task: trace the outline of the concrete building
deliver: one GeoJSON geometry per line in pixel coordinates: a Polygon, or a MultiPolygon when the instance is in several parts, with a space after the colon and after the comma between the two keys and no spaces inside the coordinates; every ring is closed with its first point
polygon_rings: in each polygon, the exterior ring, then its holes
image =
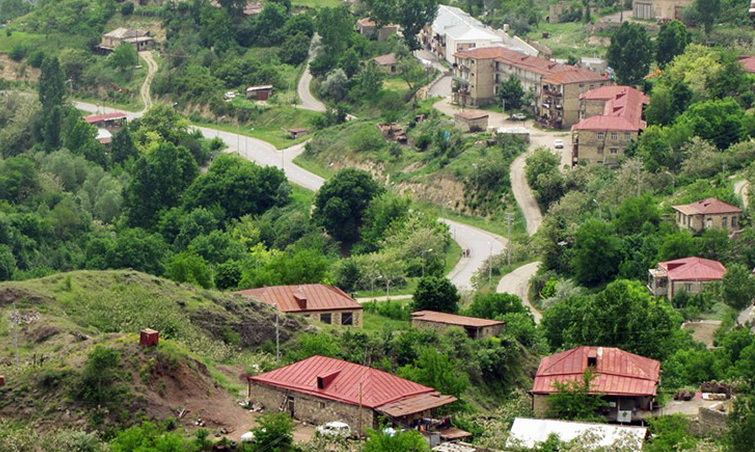
{"type": "Polygon", "coordinates": [[[671,301],[681,290],[691,295],[702,292],[705,286],[713,282],[722,281],[727,269],[718,261],[697,257],[687,257],[658,263],[657,268],[649,270],[649,277],[647,287],[654,296],[664,296],[671,301]]]}
{"type": "Polygon", "coordinates": [[[456,126],[464,132],[476,132],[485,131],[488,125],[489,115],[487,112],[480,110],[463,110],[454,114],[454,122],[456,126]]]}
{"type": "Polygon", "coordinates": [[[708,198],[691,204],[671,206],[676,212],[676,220],[677,224],[680,229],[686,229],[696,233],[700,233],[706,229],[723,229],[732,232],[739,230],[741,217],[742,213],[742,209],[714,198],[708,198]]]}
{"type": "Polygon", "coordinates": [[[475,339],[480,339],[489,337],[498,336],[502,331],[504,327],[504,322],[500,321],[471,317],[456,315],[447,313],[423,310],[412,313],[412,326],[417,327],[428,327],[438,329],[444,329],[456,327],[464,329],[470,338],[475,339]]]}
{"type": "Polygon", "coordinates": [[[362,35],[370,39],[381,41],[388,39],[390,36],[394,35],[398,32],[399,26],[394,24],[390,24],[378,27],[374,21],[368,17],[357,20],[357,31],[362,35]]]}
{"type": "Polygon", "coordinates": [[[382,72],[391,75],[398,73],[398,60],[394,52],[389,54],[381,55],[373,58],[372,60],[382,72]]]}
{"type": "Polygon", "coordinates": [[[582,162],[615,165],[623,157],[626,149],[646,126],[644,119],[644,106],[649,103],[649,98],[640,91],[628,86],[605,86],[584,93],[579,96],[580,102],[580,121],[572,127],[572,165],[582,162]]]}
{"type": "Polygon", "coordinates": [[[609,404],[598,413],[610,421],[627,423],[644,418],[656,407],[655,399],[660,381],[660,362],[612,347],[583,346],[542,358],[536,374],[532,390],[534,414],[538,417],[547,416],[549,409],[549,396],[559,391],[556,383],[581,382],[585,371],[589,369],[593,372],[594,378],[591,382],[589,393],[603,398],[609,404]]]}
{"type": "Polygon", "coordinates": [[[437,15],[432,23],[424,28],[419,37],[421,42],[427,50],[431,51],[441,58],[452,64],[454,63],[454,54],[459,51],[475,48],[496,46],[500,46],[516,50],[529,55],[538,55],[538,50],[517,36],[511,36],[503,30],[496,30],[484,24],[457,7],[445,5],[439,5],[437,15]]]}
{"type": "Polygon", "coordinates": [[[304,284],[302,285],[274,286],[245,290],[237,292],[242,295],[275,306],[280,312],[302,315],[328,324],[362,327],[363,307],[347,294],[337,287],[320,284],[304,284]]]}
{"type": "Polygon", "coordinates": [[[551,435],[556,435],[560,441],[567,442],[581,438],[592,442],[584,445],[590,448],[609,450],[620,445],[620,450],[641,452],[647,433],[647,427],[642,427],[580,422],[546,419],[534,419],[517,417],[512,425],[510,433],[506,443],[506,450],[520,448],[535,449],[539,444],[548,440],[551,435]]]}
{"type": "Polygon", "coordinates": [[[124,28],[123,26],[102,35],[99,48],[106,51],[112,51],[120,45],[125,44],[133,45],[137,51],[147,50],[154,47],[154,38],[150,35],[148,31],[124,28]]]}
{"type": "Polygon", "coordinates": [[[429,418],[436,409],[457,401],[455,397],[441,394],[432,388],[415,383],[376,369],[324,356],[315,356],[263,374],[248,377],[248,396],[251,401],[262,404],[267,411],[286,411],[294,418],[316,425],[334,421],[346,422],[357,435],[364,436],[368,429],[380,428],[380,420],[384,419],[403,428],[415,428],[423,418],[429,418]]]}
{"type": "Polygon", "coordinates": [[[612,84],[606,75],[583,68],[559,63],[540,57],[532,56],[500,47],[488,47],[462,51],[455,54],[455,69],[454,73],[457,84],[454,94],[454,102],[470,105],[483,105],[497,102],[497,95],[500,84],[512,75],[520,81],[525,92],[531,91],[535,94],[537,101],[536,107],[538,120],[548,127],[559,128],[569,127],[579,121],[580,100],[579,95],[587,91],[612,84]]]}
{"type": "Polygon", "coordinates": [[[684,9],[692,4],[694,0],[633,0],[633,16],[637,19],[664,20],[681,19],[684,9]]]}

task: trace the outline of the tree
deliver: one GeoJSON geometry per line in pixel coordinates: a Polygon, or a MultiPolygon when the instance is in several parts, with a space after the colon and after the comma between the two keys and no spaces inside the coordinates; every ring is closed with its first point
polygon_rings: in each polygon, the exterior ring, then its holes
{"type": "Polygon", "coordinates": [[[98,345],[92,351],[89,355],[74,391],[77,399],[93,405],[114,405],[119,401],[122,390],[116,384],[121,378],[118,373],[118,368],[120,361],[120,353],[113,349],[98,345]]]}
{"type": "Polygon", "coordinates": [[[449,394],[458,397],[462,394],[469,384],[467,374],[458,371],[448,355],[440,352],[436,348],[428,347],[424,347],[420,350],[418,359],[413,363],[400,368],[398,372],[399,376],[433,388],[445,394],[449,394]]]}
{"type": "Polygon", "coordinates": [[[362,243],[362,248],[366,251],[376,251],[379,247],[380,241],[384,239],[386,232],[389,228],[395,222],[405,219],[409,213],[409,208],[410,202],[408,198],[400,197],[388,192],[386,192],[372,199],[364,213],[364,222],[360,232],[362,243]]]}
{"type": "Polygon", "coordinates": [[[4,281],[11,280],[16,270],[16,260],[11,250],[8,246],[4,244],[0,244],[0,281],[4,281]]]}
{"type": "Polygon", "coordinates": [[[521,299],[516,295],[505,293],[485,293],[477,292],[471,304],[464,314],[474,317],[492,319],[496,319],[500,316],[510,313],[523,313],[528,314],[529,312],[524,306],[521,299]]]}
{"type": "Polygon", "coordinates": [[[417,50],[420,46],[417,37],[419,33],[425,25],[432,22],[435,18],[437,13],[439,0],[398,0],[397,6],[394,10],[395,15],[393,22],[399,24],[402,28],[402,32],[406,45],[411,50],[417,50]]]}
{"type": "Polygon", "coordinates": [[[660,29],[656,42],[656,60],[660,67],[665,67],[668,63],[672,61],[674,57],[683,53],[685,48],[691,39],[689,34],[683,23],[677,20],[663,24],[660,29]]]}
{"type": "Polygon", "coordinates": [[[124,43],[119,45],[108,58],[109,64],[117,70],[124,72],[128,71],[131,72],[138,63],[138,54],[135,47],[129,44],[124,43]]]}
{"type": "Polygon", "coordinates": [[[505,106],[504,108],[517,109],[522,106],[523,97],[525,93],[521,83],[519,79],[512,74],[508,79],[502,82],[500,86],[498,96],[505,106]]]}
{"type": "MultiPolygon", "coordinates": [[[[109,242],[106,246],[105,254],[106,268],[116,269],[129,268],[150,273],[154,275],[161,275],[163,271],[163,260],[168,251],[168,247],[160,236],[138,228],[134,228],[121,231],[113,242],[109,242]]],[[[91,251],[97,254],[101,253],[100,249],[95,248],[91,251]]]]}
{"type": "Polygon", "coordinates": [[[562,382],[558,381],[554,382],[556,392],[548,396],[548,416],[555,419],[576,420],[588,421],[593,420],[602,420],[597,411],[607,403],[599,396],[590,394],[591,386],[592,382],[596,376],[592,369],[588,368],[583,374],[582,379],[562,382]]]}
{"type": "Polygon", "coordinates": [[[710,33],[721,11],[721,0],[695,0],[693,7],[699,20],[703,25],[706,35],[710,33]]]}
{"type": "Polygon", "coordinates": [[[722,295],[724,302],[736,309],[741,310],[749,306],[755,298],[755,279],[748,268],[741,264],[734,263],[728,266],[727,271],[723,279],[722,295]]]}
{"type": "Polygon", "coordinates": [[[38,172],[33,160],[25,155],[19,155],[4,160],[0,160],[0,200],[10,201],[12,203],[21,203],[38,192],[40,185],[40,181],[38,172]]]}
{"type": "Polygon", "coordinates": [[[322,95],[336,102],[339,102],[345,99],[348,93],[349,83],[348,77],[342,69],[338,68],[328,73],[326,79],[321,83],[320,90],[322,95]]]}
{"type": "Polygon", "coordinates": [[[175,145],[167,141],[161,141],[152,149],[137,160],[133,173],[133,177],[125,192],[125,201],[130,225],[151,226],[157,218],[157,214],[162,210],[177,206],[185,189],[191,184],[198,174],[198,167],[193,157],[185,147],[175,145]]]}
{"type": "Polygon", "coordinates": [[[340,171],[320,188],[315,198],[315,209],[313,215],[313,220],[324,228],[334,239],[349,245],[355,243],[359,237],[359,231],[363,223],[365,211],[374,197],[384,191],[372,178],[367,172],[355,169],[345,169],[340,171]]]}
{"type": "Polygon", "coordinates": [[[747,135],[746,121],[747,115],[740,105],[732,97],[720,100],[716,99],[696,103],[690,106],[685,113],[680,116],[674,124],[674,128],[687,128],[691,133],[715,144],[721,151],[744,139],[747,135]]]}
{"type": "Polygon", "coordinates": [[[458,303],[460,299],[457,289],[446,277],[427,276],[420,279],[413,296],[413,310],[428,310],[453,313],[458,312],[458,303]]]}
{"type": "Polygon", "coordinates": [[[194,284],[206,289],[211,288],[213,284],[212,273],[207,263],[202,257],[190,252],[185,252],[174,255],[166,264],[165,276],[177,282],[186,282],[194,284]]]}
{"type": "Polygon", "coordinates": [[[368,434],[368,438],[363,449],[364,452],[391,452],[400,451],[423,452],[429,452],[430,448],[424,438],[416,430],[401,431],[397,431],[393,433],[388,433],[384,431],[379,431],[371,430],[368,434]]]}
{"type": "Polygon", "coordinates": [[[257,428],[253,429],[254,437],[252,444],[256,450],[262,450],[274,452],[286,452],[293,449],[293,431],[294,425],[293,421],[289,415],[285,413],[268,413],[263,415],[259,418],[257,428]]]}
{"type": "Polygon", "coordinates": [[[728,430],[726,438],[727,450],[734,452],[746,452],[752,450],[752,438],[755,437],[755,396],[749,394],[737,397],[734,403],[734,408],[728,419],[728,430]]]}
{"type": "Polygon", "coordinates": [[[139,154],[138,150],[135,145],[128,127],[124,127],[114,135],[111,147],[111,158],[114,163],[123,163],[132,158],[137,158],[139,154]]]}
{"type": "Polygon", "coordinates": [[[609,224],[597,219],[589,219],[580,226],[575,235],[575,243],[573,251],[572,264],[573,271],[578,281],[586,285],[599,285],[612,279],[618,272],[618,267],[621,260],[621,241],[609,224]]]}
{"type": "Polygon", "coordinates": [[[645,28],[641,25],[628,22],[624,22],[611,38],[611,42],[607,54],[608,65],[615,70],[619,84],[635,85],[641,82],[643,78],[648,72],[650,64],[653,58],[652,43],[646,33],[645,28]]]}
{"type": "Polygon", "coordinates": [[[307,59],[310,45],[311,38],[303,33],[300,32],[293,35],[288,35],[278,52],[281,61],[295,66],[301,64],[307,59]]]}
{"type": "Polygon", "coordinates": [[[416,58],[409,56],[403,56],[399,59],[398,66],[399,76],[404,80],[409,88],[409,93],[415,93],[417,89],[427,81],[428,75],[428,71],[416,58]]]}
{"type": "Polygon", "coordinates": [[[343,52],[347,48],[351,45],[355,25],[353,17],[346,6],[338,6],[340,7],[320,8],[317,13],[315,27],[320,38],[320,42],[323,48],[318,56],[323,62],[328,58],[335,58],[335,61],[331,60],[330,64],[334,64],[337,59],[343,52]]]}
{"type": "Polygon", "coordinates": [[[52,57],[47,57],[42,64],[38,87],[39,100],[43,107],[43,110],[48,110],[56,106],[62,105],[65,95],[65,77],[60,67],[59,59],[52,57]]]}

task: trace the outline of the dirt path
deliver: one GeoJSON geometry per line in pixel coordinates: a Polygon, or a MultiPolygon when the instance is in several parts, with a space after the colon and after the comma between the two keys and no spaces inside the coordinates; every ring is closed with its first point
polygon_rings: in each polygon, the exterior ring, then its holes
{"type": "Polygon", "coordinates": [[[151,84],[158,69],[158,65],[154,59],[151,51],[143,51],[138,54],[147,64],[148,72],[143,83],[140,88],[140,94],[143,105],[142,113],[146,112],[152,105],[151,93],[150,92],[151,84]]]}
{"type": "Polygon", "coordinates": [[[735,181],[734,188],[735,195],[739,196],[742,200],[744,208],[746,210],[749,206],[749,199],[750,183],[745,179],[735,181]]]}

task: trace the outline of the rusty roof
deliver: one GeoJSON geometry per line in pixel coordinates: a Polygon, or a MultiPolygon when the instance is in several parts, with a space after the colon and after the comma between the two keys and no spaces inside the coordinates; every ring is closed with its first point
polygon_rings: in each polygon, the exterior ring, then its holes
{"type": "Polygon", "coordinates": [[[456,325],[464,327],[485,327],[490,326],[503,325],[505,322],[493,320],[459,315],[433,311],[424,310],[422,311],[417,311],[412,313],[412,318],[425,321],[452,325],[456,325]]]}
{"type": "Polygon", "coordinates": [[[707,198],[690,204],[671,206],[676,210],[686,215],[715,214],[741,213],[742,209],[714,198],[707,198]]]}
{"type": "Polygon", "coordinates": [[[751,73],[755,73],[755,56],[746,56],[739,59],[740,63],[743,67],[745,71],[751,73]]]}
{"type": "Polygon", "coordinates": [[[658,267],[666,271],[668,279],[674,281],[702,281],[721,280],[726,272],[726,268],[719,262],[714,260],[697,257],[687,257],[658,263],[658,267]]]}
{"type": "Polygon", "coordinates": [[[546,357],[542,359],[536,373],[534,384],[531,392],[535,394],[550,394],[558,391],[555,382],[581,381],[584,373],[588,366],[588,357],[596,357],[596,365],[594,369],[595,378],[592,380],[590,393],[595,394],[633,396],[647,396],[656,394],[660,376],[660,362],[612,347],[582,346],[546,357]]]}
{"type": "Polygon", "coordinates": [[[95,114],[89,115],[83,118],[87,123],[91,124],[99,122],[120,119],[126,119],[127,117],[126,113],[120,112],[109,112],[111,113],[95,114]]]}
{"type": "Polygon", "coordinates": [[[649,103],[649,98],[639,90],[628,86],[604,86],[586,92],[579,96],[581,100],[605,100],[603,115],[598,115],[586,118],[572,126],[572,130],[613,131],[637,131],[645,128],[646,124],[642,119],[643,106],[649,103]]]}
{"type": "Polygon", "coordinates": [[[248,381],[283,389],[290,390],[344,403],[380,410],[392,415],[401,416],[415,409],[421,411],[454,402],[457,398],[441,395],[432,388],[407,380],[383,371],[337,359],[317,355],[281,368],[255,376],[248,377],[248,381]],[[406,399],[405,403],[395,403],[406,399]],[[416,397],[424,394],[428,397],[416,397]]]}
{"type": "Polygon", "coordinates": [[[362,306],[342,290],[336,287],[320,284],[303,284],[301,285],[275,286],[244,290],[237,293],[277,307],[281,312],[299,312],[345,310],[363,310],[362,306]]]}

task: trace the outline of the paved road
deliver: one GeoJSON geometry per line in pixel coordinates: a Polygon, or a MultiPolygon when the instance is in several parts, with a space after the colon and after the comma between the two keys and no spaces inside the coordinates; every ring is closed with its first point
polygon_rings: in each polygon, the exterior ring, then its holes
{"type": "Polygon", "coordinates": [[[749,199],[750,183],[745,179],[735,181],[734,188],[735,195],[739,196],[742,200],[744,208],[747,209],[749,206],[749,199]]]}
{"type": "Polygon", "coordinates": [[[318,37],[314,36],[311,42],[309,56],[305,68],[302,75],[297,84],[297,94],[301,101],[300,108],[320,112],[325,112],[326,108],[324,104],[312,94],[310,86],[313,78],[309,70],[309,65],[314,53],[314,49],[317,45],[318,37]]]}
{"type": "Polygon", "coordinates": [[[470,249],[469,257],[462,257],[448,276],[455,286],[461,290],[473,290],[471,282],[472,277],[483,265],[488,258],[492,256],[502,254],[508,242],[505,238],[474,227],[447,219],[440,219],[440,221],[448,225],[453,238],[463,250],[470,249]]]}
{"type": "Polygon", "coordinates": [[[140,113],[146,112],[152,105],[152,102],[150,90],[152,81],[158,69],[158,65],[154,59],[151,51],[143,51],[138,54],[147,64],[148,72],[143,83],[140,88],[140,95],[144,106],[140,113]]]}
{"type": "Polygon", "coordinates": [[[528,294],[529,290],[529,281],[539,268],[541,264],[540,262],[533,262],[519,267],[502,278],[496,288],[496,293],[508,293],[519,296],[532,314],[536,323],[539,323],[542,317],[541,313],[529,302],[528,294]]]}

